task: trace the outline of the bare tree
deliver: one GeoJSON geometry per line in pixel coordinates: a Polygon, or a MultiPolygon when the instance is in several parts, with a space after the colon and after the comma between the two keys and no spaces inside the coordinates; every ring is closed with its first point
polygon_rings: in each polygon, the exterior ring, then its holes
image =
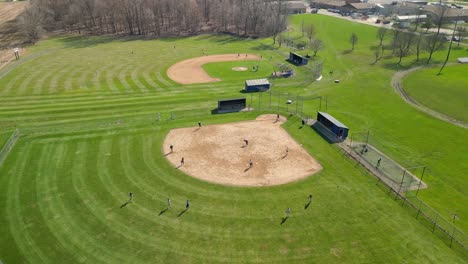
{"type": "Polygon", "coordinates": [[[44,31],[42,27],[43,16],[39,6],[33,5],[25,10],[23,14],[19,17],[18,24],[19,28],[24,36],[27,42],[34,44],[39,40],[41,36],[44,31]]]}
{"type": "Polygon", "coordinates": [[[408,55],[410,51],[411,46],[413,42],[414,36],[414,34],[405,32],[401,32],[401,33],[396,35],[396,39],[395,37],[393,40],[392,46],[393,45],[395,50],[395,54],[399,57],[399,60],[397,64],[400,65],[403,57],[408,55]]]}
{"type": "MultiPolygon", "coordinates": [[[[39,14],[40,20],[38,26],[47,30],[63,29],[68,30],[85,30],[94,34],[123,33],[134,35],[145,35],[152,34],[158,36],[163,35],[193,34],[199,32],[201,28],[209,32],[215,32],[220,31],[249,36],[273,36],[273,42],[276,43],[276,37],[286,28],[286,0],[157,0],[31,0],[30,9],[39,14]]],[[[34,19],[25,16],[23,22],[29,26],[34,19]]],[[[33,28],[29,27],[28,32],[32,32],[33,28]]]]}
{"type": "MultiPolygon", "coordinates": [[[[449,47],[447,53],[446,59],[445,59],[443,64],[439,71],[438,75],[440,75],[441,74],[449,59],[452,47],[453,41],[455,37],[455,33],[457,32],[458,16],[457,15],[457,20],[455,22],[454,31],[453,29],[452,35],[450,39],[450,42],[449,47]]],[[[461,12],[460,15],[462,14],[461,12]]]]}
{"type": "Polygon", "coordinates": [[[431,18],[432,17],[427,17],[425,21],[422,25],[423,26],[421,27],[426,29],[426,34],[429,30],[430,29],[434,27],[434,24],[431,18]]]}
{"type": "Polygon", "coordinates": [[[429,55],[429,56],[426,63],[429,64],[432,58],[433,53],[438,50],[442,48],[445,42],[445,37],[439,34],[435,33],[434,33],[430,35],[425,39],[425,50],[428,51],[429,55]]]}
{"type": "Polygon", "coordinates": [[[388,31],[388,29],[384,27],[380,27],[377,32],[377,37],[379,41],[379,46],[382,46],[383,44],[383,42],[386,36],[386,34],[388,31]]]}
{"type": "Polygon", "coordinates": [[[458,26],[460,27],[457,27],[456,31],[457,39],[458,37],[457,44],[458,42],[457,47],[461,46],[460,45],[460,41],[465,37],[468,35],[467,32],[467,28],[462,26],[458,26]]]}
{"type": "Polygon", "coordinates": [[[374,51],[375,59],[374,64],[378,62],[380,57],[380,51],[381,50],[377,49],[374,51]]]}
{"type": "Polygon", "coordinates": [[[320,51],[323,47],[323,42],[319,39],[314,39],[310,44],[311,47],[314,53],[314,58],[317,54],[319,50],[320,51]]]}
{"type": "Polygon", "coordinates": [[[354,50],[356,43],[357,45],[358,40],[358,36],[353,32],[352,33],[349,40],[352,45],[352,50],[354,50]]]}
{"type": "Polygon", "coordinates": [[[310,44],[316,33],[316,30],[314,25],[312,24],[310,24],[305,27],[306,36],[309,41],[310,44]]]}

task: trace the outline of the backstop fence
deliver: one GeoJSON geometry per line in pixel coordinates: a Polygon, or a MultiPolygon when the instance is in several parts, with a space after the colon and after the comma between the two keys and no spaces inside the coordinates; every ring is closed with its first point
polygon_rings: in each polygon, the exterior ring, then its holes
{"type": "Polygon", "coordinates": [[[428,187],[423,182],[424,173],[426,172],[426,166],[409,166],[405,168],[378,150],[371,144],[380,145],[377,138],[373,135],[371,141],[369,131],[363,131],[352,134],[346,141],[339,144],[344,153],[353,159],[370,173],[375,176],[378,180],[377,184],[385,188],[391,196],[409,209],[409,213],[421,222],[451,247],[457,245],[464,250],[468,250],[468,237],[463,231],[456,227],[457,214],[443,215],[438,212],[425,203],[417,196],[420,189],[428,187]],[[453,219],[451,221],[446,218],[453,219]]]}

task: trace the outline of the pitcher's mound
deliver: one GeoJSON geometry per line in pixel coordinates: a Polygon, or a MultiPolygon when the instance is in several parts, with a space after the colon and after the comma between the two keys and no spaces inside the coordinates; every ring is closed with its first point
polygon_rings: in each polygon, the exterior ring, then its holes
{"type": "Polygon", "coordinates": [[[249,69],[245,67],[233,67],[232,70],[237,71],[246,71],[249,69]]]}
{"type": "Polygon", "coordinates": [[[283,184],[301,179],[311,175],[321,170],[321,165],[302,148],[280,125],[285,122],[286,118],[282,117],[276,122],[276,115],[263,115],[252,121],[206,126],[175,129],[169,132],[164,142],[164,152],[166,156],[173,165],[191,176],[210,182],[229,185],[248,186],[266,186],[283,184]],[[174,152],[170,153],[170,145],[174,146],[174,152]],[[245,144],[244,139],[248,140],[248,145],[245,144]],[[183,156],[184,164],[180,165],[183,156]],[[251,159],[253,166],[248,165],[251,159]]]}

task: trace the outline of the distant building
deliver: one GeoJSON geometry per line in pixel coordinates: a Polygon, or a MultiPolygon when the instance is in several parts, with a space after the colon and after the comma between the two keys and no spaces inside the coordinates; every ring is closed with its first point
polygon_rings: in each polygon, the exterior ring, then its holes
{"type": "Polygon", "coordinates": [[[346,8],[347,8],[350,13],[360,13],[362,14],[373,13],[375,12],[377,7],[375,4],[369,3],[347,3],[345,7],[346,8]]]}
{"type": "Polygon", "coordinates": [[[301,1],[288,1],[287,4],[287,9],[289,14],[297,14],[306,13],[307,11],[307,6],[301,1]]]}
{"type": "Polygon", "coordinates": [[[311,2],[311,6],[315,8],[332,9],[334,9],[342,11],[342,10],[345,6],[347,3],[343,0],[315,0],[311,2]]]}

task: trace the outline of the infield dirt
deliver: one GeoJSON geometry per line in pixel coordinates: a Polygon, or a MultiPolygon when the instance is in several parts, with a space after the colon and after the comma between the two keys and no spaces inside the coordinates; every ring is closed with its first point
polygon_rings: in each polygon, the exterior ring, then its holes
{"type": "Polygon", "coordinates": [[[197,127],[199,126],[170,130],[164,142],[163,153],[174,166],[189,175],[210,182],[227,185],[248,186],[267,186],[283,184],[305,178],[321,170],[321,165],[280,126],[287,120],[281,116],[278,122],[275,115],[263,115],[252,121],[197,127]],[[170,153],[170,145],[174,146],[174,152],[170,153]],[[253,161],[253,166],[249,169],[249,160],[253,161]],[[244,139],[248,139],[248,145],[245,144],[244,139]],[[180,165],[183,156],[184,164],[180,165]]]}
{"type": "Polygon", "coordinates": [[[248,60],[257,60],[261,59],[258,56],[250,54],[224,54],[220,55],[213,55],[194,58],[178,62],[170,67],[167,71],[167,75],[173,80],[178,83],[183,84],[205,83],[222,81],[218,78],[214,78],[210,76],[206,72],[202,67],[203,64],[211,63],[216,62],[237,61],[248,60]]]}

